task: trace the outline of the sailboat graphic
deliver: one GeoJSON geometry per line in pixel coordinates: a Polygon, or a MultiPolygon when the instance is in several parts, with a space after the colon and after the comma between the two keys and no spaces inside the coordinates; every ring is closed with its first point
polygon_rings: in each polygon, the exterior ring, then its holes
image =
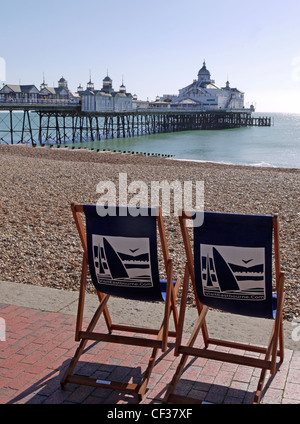
{"type": "Polygon", "coordinates": [[[150,251],[150,244],[148,238],[125,237],[100,235],[94,234],[92,238],[94,266],[95,273],[99,283],[107,285],[133,287],[153,287],[150,251]]]}
{"type": "Polygon", "coordinates": [[[265,297],[265,253],[264,248],[258,247],[220,246],[216,245],[200,244],[202,286],[204,296],[211,297],[220,297],[245,300],[258,300],[265,297]]]}
{"type": "Polygon", "coordinates": [[[129,278],[129,276],[123,263],[118,254],[113,248],[106,238],[103,238],[103,242],[105,254],[107,260],[107,264],[112,278],[114,279],[123,278],[129,278]]]}
{"type": "Polygon", "coordinates": [[[215,269],[220,289],[222,292],[230,290],[240,290],[239,286],[230,268],[226,262],[215,247],[213,247],[213,256],[215,265],[215,269]]]}

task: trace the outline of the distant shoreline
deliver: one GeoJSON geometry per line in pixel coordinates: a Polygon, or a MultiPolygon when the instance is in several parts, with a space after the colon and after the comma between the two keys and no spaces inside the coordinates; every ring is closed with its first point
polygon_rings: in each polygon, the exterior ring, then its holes
{"type": "MultiPolygon", "coordinates": [[[[243,166],[247,167],[264,168],[281,169],[300,170],[300,166],[299,164],[299,168],[279,167],[274,165],[268,164],[267,163],[263,165],[261,163],[255,164],[236,164],[227,162],[215,161],[208,161],[197,159],[183,159],[174,157],[170,159],[174,160],[187,162],[204,163],[217,164],[229,166],[243,166]]],[[[168,159],[170,158],[165,158],[168,159]]]]}
{"type": "MultiPolygon", "coordinates": [[[[61,145],[61,148],[54,147],[52,148],[39,146],[33,147],[28,143],[23,144],[0,144],[0,151],[7,150],[3,147],[10,148],[26,147],[34,151],[30,153],[26,153],[26,155],[39,157],[42,155],[37,152],[36,156],[33,152],[37,149],[44,152],[43,156],[47,156],[47,152],[56,152],[62,154],[67,154],[70,152],[77,154],[94,154],[95,162],[99,162],[99,156],[103,154],[107,157],[110,155],[118,155],[122,158],[121,160],[123,163],[124,158],[136,158],[136,160],[152,160],[171,161],[195,164],[209,164],[219,166],[224,166],[248,168],[265,169],[269,168],[275,170],[300,171],[300,168],[288,167],[281,167],[269,164],[264,165],[258,164],[239,164],[217,161],[212,161],[197,159],[187,159],[172,157],[165,157],[152,155],[146,156],[135,153],[130,153],[114,152],[110,150],[103,150],[96,152],[87,148],[80,148],[68,149],[61,145]]],[[[49,156],[49,159],[54,157],[49,156]]]]}

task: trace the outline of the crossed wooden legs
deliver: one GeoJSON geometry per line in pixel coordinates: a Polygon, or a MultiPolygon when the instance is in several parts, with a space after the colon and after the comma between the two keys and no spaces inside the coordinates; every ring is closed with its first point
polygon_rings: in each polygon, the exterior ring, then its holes
{"type": "MultiPolygon", "coordinates": [[[[266,374],[268,369],[273,376],[277,369],[276,357],[279,356],[282,363],[284,356],[282,314],[282,310],[284,297],[283,292],[279,290],[278,297],[277,312],[269,342],[267,347],[256,346],[223,340],[220,340],[207,337],[208,335],[205,320],[206,315],[209,309],[207,306],[202,306],[197,322],[194,327],[193,331],[186,346],[181,344],[182,333],[188,287],[188,272],[186,267],[181,303],[179,321],[179,328],[176,339],[175,356],[181,355],[181,359],[174,374],[165,396],[164,403],[202,403],[202,401],[174,394],[176,386],[185,368],[189,356],[199,357],[216,360],[248,366],[260,368],[262,369],[255,394],[254,403],[259,403],[262,395],[266,374]],[[215,351],[208,349],[208,344],[213,344],[226,347],[260,353],[265,353],[264,359],[248,357],[238,354],[215,351]],[[200,348],[194,347],[195,342],[201,329],[202,329],[205,348],[200,348]]],[[[279,287],[283,287],[283,273],[280,277],[281,280],[279,287]]]]}
{"type": "Polygon", "coordinates": [[[163,342],[164,336],[175,337],[178,326],[178,316],[176,306],[176,298],[181,282],[179,278],[174,287],[169,295],[170,302],[165,304],[165,313],[163,321],[159,330],[124,325],[122,324],[113,324],[106,304],[111,296],[97,292],[100,303],[86,330],[82,332],[83,311],[86,281],[87,261],[84,255],[83,261],[80,292],[79,299],[75,339],[80,343],[61,381],[61,387],[64,388],[67,383],[80,384],[125,392],[136,393],[140,402],[144,395],[158,354],[160,350],[165,351],[167,348],[167,344],[163,342]],[[148,347],[152,349],[147,368],[140,384],[105,380],[105,381],[80,375],[73,374],[76,366],[80,358],[84,351],[89,340],[123,344],[148,347]],[[93,331],[102,313],[106,322],[108,333],[101,333],[93,331]],[[151,339],[147,337],[128,336],[117,334],[112,334],[113,331],[132,332],[139,334],[156,335],[156,339],[151,339]],[[175,327],[175,331],[168,331],[168,324],[171,312],[173,315],[175,327]]]}

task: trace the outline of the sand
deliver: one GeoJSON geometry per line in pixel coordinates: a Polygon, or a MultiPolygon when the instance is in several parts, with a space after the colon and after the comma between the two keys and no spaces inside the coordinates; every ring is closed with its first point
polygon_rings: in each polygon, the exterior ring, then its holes
{"type": "MultiPolygon", "coordinates": [[[[222,212],[258,214],[274,214],[278,212],[280,225],[281,266],[285,274],[285,284],[286,298],[284,308],[284,318],[290,321],[300,316],[300,299],[299,258],[300,244],[299,229],[300,215],[299,204],[300,182],[300,170],[226,165],[213,163],[180,161],[165,158],[143,157],[127,154],[102,152],[98,153],[85,150],[46,149],[37,147],[0,145],[1,229],[0,280],[29,284],[74,291],[78,290],[80,269],[82,256],[80,243],[69,206],[72,201],[83,203],[95,203],[101,195],[96,190],[97,184],[102,181],[113,181],[118,188],[119,180],[119,173],[126,173],[128,184],[134,181],[142,181],[150,187],[150,181],[178,181],[183,185],[184,181],[204,181],[204,202],[205,210],[222,212]]],[[[177,217],[173,214],[164,217],[166,232],[170,253],[174,263],[174,275],[183,277],[185,256],[177,217]]],[[[189,296],[189,305],[193,308],[193,297],[189,296]]]]}

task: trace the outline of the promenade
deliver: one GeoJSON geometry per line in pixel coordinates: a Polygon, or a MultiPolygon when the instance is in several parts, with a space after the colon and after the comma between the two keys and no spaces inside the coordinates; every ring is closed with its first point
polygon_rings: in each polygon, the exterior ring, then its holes
{"type": "MultiPolygon", "coordinates": [[[[63,391],[60,386],[60,380],[77,346],[74,336],[78,292],[67,291],[16,283],[0,282],[0,316],[6,325],[6,341],[0,341],[0,404],[137,404],[137,396],[96,388],[68,384],[63,391]]],[[[216,404],[251,404],[260,370],[211,360],[191,358],[189,363],[176,390],[176,394],[192,396],[216,404]]],[[[77,372],[89,376],[97,374],[101,379],[120,379],[127,381],[131,376],[137,380],[146,368],[149,352],[146,348],[100,344],[95,343],[90,345],[83,357],[89,364],[79,363],[77,372]]],[[[293,327],[290,323],[284,322],[286,344],[285,349],[285,358],[274,378],[270,379],[262,398],[261,404],[293,404],[300,403],[300,352],[290,336],[293,327]]],[[[171,344],[169,350],[158,359],[152,374],[148,390],[141,404],[160,405],[179,359],[174,357],[171,344]]],[[[216,337],[227,330],[234,336],[238,336],[228,318],[223,313],[212,312],[208,316],[208,325],[213,323],[212,336],[216,337]]],[[[97,297],[88,293],[86,312],[87,322],[97,303],[97,297]]],[[[185,330],[185,339],[191,331],[196,312],[194,308],[187,311],[187,326],[185,330]]],[[[155,305],[144,314],[144,320],[151,320],[155,326],[158,313],[155,305]]],[[[120,311],[123,307],[117,299],[112,299],[112,315],[120,316],[120,311]]],[[[133,312],[132,319],[142,316],[143,305],[133,310],[129,302],[127,313],[133,312]]],[[[263,340],[265,332],[267,338],[268,329],[261,319],[256,324],[260,329],[259,335],[263,340]]],[[[249,337],[249,318],[241,321],[242,332],[245,337],[249,337]]]]}

